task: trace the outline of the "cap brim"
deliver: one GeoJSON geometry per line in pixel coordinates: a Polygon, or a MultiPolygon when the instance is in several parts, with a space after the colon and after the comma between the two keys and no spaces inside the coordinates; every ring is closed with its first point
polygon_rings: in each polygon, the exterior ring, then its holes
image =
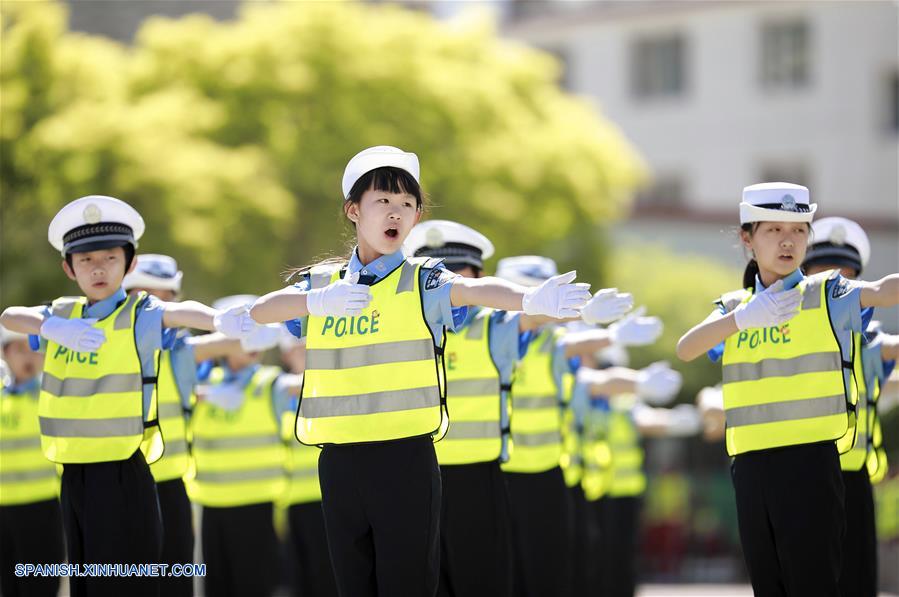
{"type": "Polygon", "coordinates": [[[133,240],[113,239],[107,239],[87,242],[65,249],[65,254],[74,254],[107,249],[118,247],[124,247],[130,245],[136,248],[136,244],[133,240]]]}
{"type": "Polygon", "coordinates": [[[809,212],[796,212],[783,210],[763,208],[755,206],[745,202],[740,202],[740,220],[741,224],[760,222],[801,222],[810,223],[814,220],[814,215],[817,209],[817,204],[809,204],[809,212]]]}
{"type": "Polygon", "coordinates": [[[174,278],[162,278],[150,275],[137,270],[125,276],[122,285],[126,291],[136,288],[158,290],[169,290],[175,292],[180,292],[183,273],[179,271],[174,278]]]}

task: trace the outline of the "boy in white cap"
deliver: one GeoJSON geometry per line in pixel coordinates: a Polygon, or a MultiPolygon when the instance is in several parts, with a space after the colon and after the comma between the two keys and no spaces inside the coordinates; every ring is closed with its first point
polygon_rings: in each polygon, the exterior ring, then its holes
{"type": "MultiPolygon", "coordinates": [[[[273,524],[274,502],[282,497],[286,484],[285,469],[285,449],[280,433],[282,415],[290,411],[293,396],[299,393],[298,376],[283,373],[280,368],[261,364],[264,351],[277,345],[280,335],[279,325],[270,325],[264,342],[227,355],[197,389],[198,401],[191,418],[192,455],[195,469],[186,482],[191,500],[202,506],[202,552],[207,568],[203,591],[209,597],[253,595],[266,596],[273,592],[279,579],[277,536],[273,524]]],[[[215,308],[225,310],[251,305],[257,297],[250,295],[233,295],[213,302],[215,308]]]]}
{"type": "MultiPolygon", "coordinates": [[[[38,336],[45,356],[39,411],[42,451],[50,461],[63,464],[61,500],[69,560],[72,564],[103,563],[141,564],[159,562],[161,538],[160,516],[155,486],[147,461],[156,461],[164,449],[159,428],[155,391],[157,383],[156,356],[162,345],[163,327],[186,327],[215,330],[237,337],[247,334],[255,327],[245,309],[222,313],[196,302],[166,303],[144,295],[128,297],[121,285],[125,275],[135,267],[134,253],[145,226],[142,218],[131,206],[113,197],[93,195],[74,200],[61,209],[49,226],[48,241],[63,255],[62,269],[85,296],[56,299],[50,308],[8,307],[0,317],[0,323],[11,330],[38,336]]],[[[156,595],[159,582],[153,577],[70,577],[71,595],[156,595]]]]}
{"type": "MultiPolygon", "coordinates": [[[[865,597],[877,594],[877,542],[872,481],[883,477],[888,467],[877,406],[880,390],[893,367],[899,348],[899,337],[882,333],[870,322],[874,310],[869,308],[862,311],[864,333],[854,335],[853,359],[856,385],[858,392],[856,439],[852,449],[840,456],[845,488],[846,532],[843,538],[843,563],[840,579],[841,597],[865,597]]],[[[840,217],[827,217],[813,223],[811,242],[802,268],[808,276],[838,269],[844,277],[851,280],[858,279],[871,257],[870,242],[862,227],[852,220],[840,217]]]]}
{"type": "MultiPolygon", "coordinates": [[[[192,338],[185,329],[167,328],[163,334],[164,350],[160,356],[157,389],[160,428],[166,444],[163,456],[149,467],[156,482],[163,527],[163,538],[160,562],[170,565],[193,562],[194,538],[191,506],[183,479],[188,470],[190,458],[186,431],[190,414],[195,402],[194,387],[196,383],[197,364],[211,359],[241,352],[243,345],[257,341],[262,335],[275,336],[263,326],[256,326],[248,337],[235,340],[217,332],[192,338]]],[[[139,254],[137,258],[137,266],[124,278],[122,286],[131,295],[146,293],[168,303],[180,300],[183,274],[172,257],[158,254],[139,254]]],[[[193,595],[193,578],[186,576],[162,577],[161,585],[163,595],[188,596],[193,595]]]]}
{"type": "Polygon", "coordinates": [[[45,459],[41,452],[39,423],[37,413],[43,355],[31,350],[28,337],[0,327],[0,345],[2,349],[2,361],[8,368],[8,373],[0,376],[0,592],[4,595],[27,595],[56,597],[59,587],[59,578],[50,576],[16,576],[15,567],[17,563],[56,564],[64,561],[63,532],[58,498],[59,480],[56,466],[45,459]]]}
{"type": "Polygon", "coordinates": [[[740,208],[741,242],[754,255],[744,275],[743,289],[722,295],[714,312],[679,339],[677,356],[690,361],[705,353],[722,359],[727,451],[734,458],[732,467],[741,539],[751,582],[757,595],[840,595],[839,576],[842,564],[841,539],[845,528],[844,489],[837,444],[847,450],[854,435],[855,395],[851,388],[853,333],[862,333],[862,308],[899,304],[899,273],[874,282],[853,282],[834,271],[805,277],[800,269],[805,257],[816,204],[810,204],[808,188],[788,183],[767,183],[745,187],[740,208]]]}
{"type": "Polygon", "coordinates": [[[448,425],[442,376],[444,331],[457,325],[452,308],[478,305],[556,317],[574,316],[591,296],[585,285],[573,285],[574,272],[556,278],[537,288],[528,289],[493,278],[468,279],[452,275],[435,260],[404,257],[401,247],[422,213],[423,203],[417,156],[394,147],[380,146],[364,150],[348,161],[343,180],[342,211],[355,229],[357,244],[349,260],[300,272],[302,284],[263,296],[250,310],[258,322],[278,322],[301,318],[301,333],[307,337],[307,364],[296,426],[297,437],[305,444],[323,445],[319,469],[328,541],[340,594],[346,597],[377,595],[433,595],[437,589],[439,568],[440,475],[432,441],[442,437],[448,425]]]}

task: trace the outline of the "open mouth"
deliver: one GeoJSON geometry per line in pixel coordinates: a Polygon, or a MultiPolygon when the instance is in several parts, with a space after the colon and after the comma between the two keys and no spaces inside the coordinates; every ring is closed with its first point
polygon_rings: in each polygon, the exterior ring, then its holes
{"type": "Polygon", "coordinates": [[[395,228],[387,228],[389,229],[385,230],[385,235],[392,239],[396,239],[398,236],[398,230],[395,228]]]}
{"type": "Polygon", "coordinates": [[[789,254],[782,254],[779,256],[779,260],[785,262],[791,262],[794,260],[794,256],[789,254]]]}

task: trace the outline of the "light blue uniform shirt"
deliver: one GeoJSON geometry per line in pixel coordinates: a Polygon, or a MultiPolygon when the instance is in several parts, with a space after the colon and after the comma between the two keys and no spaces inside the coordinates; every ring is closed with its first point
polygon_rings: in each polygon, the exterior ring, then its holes
{"type": "MultiPolygon", "coordinates": [[[[825,295],[831,323],[841,350],[843,361],[847,362],[851,361],[852,351],[852,332],[863,332],[862,311],[860,301],[861,288],[851,280],[839,275],[825,282],[825,295]]],[[[783,279],[784,289],[792,289],[806,277],[798,269],[783,279]]],[[[717,346],[707,352],[709,357],[713,362],[718,362],[722,357],[724,350],[724,341],[717,346]]],[[[848,389],[851,381],[851,372],[844,369],[844,383],[848,389]]],[[[764,291],[765,287],[757,275],[755,289],[756,293],[764,291]]],[[[719,304],[719,312],[724,313],[724,307],[719,304]]]]}
{"type": "MultiPolygon", "coordinates": [[[[272,388],[272,412],[274,417],[280,428],[281,417],[286,412],[295,411],[297,407],[297,403],[296,396],[289,391],[286,386],[286,377],[282,374],[277,377],[273,383],[272,388]]],[[[261,366],[260,364],[254,364],[236,371],[231,370],[228,366],[222,366],[225,373],[222,383],[234,383],[242,388],[246,388],[253,376],[261,366]]]]}
{"type": "MultiPolygon", "coordinates": [[[[155,370],[156,364],[155,353],[162,348],[164,303],[155,297],[149,296],[139,306],[136,311],[134,324],[137,349],[143,375],[151,376],[155,370]]],[[[119,288],[115,293],[105,299],[87,306],[82,313],[82,318],[96,318],[101,319],[109,316],[128,297],[123,289],[119,288]]],[[[144,417],[148,418],[154,385],[143,385],[143,405],[144,417]]],[[[31,336],[32,347],[36,346],[33,339],[39,338],[38,351],[45,352],[47,343],[46,338],[31,336]]],[[[50,316],[50,307],[44,307],[43,312],[45,317],[50,316]]]]}
{"type": "MultiPolygon", "coordinates": [[[[464,321],[468,311],[467,307],[454,308],[451,303],[451,283],[458,275],[448,271],[441,263],[433,268],[420,268],[420,281],[425,319],[434,337],[435,342],[439,345],[443,343],[443,327],[453,330],[464,321]]],[[[405,258],[401,251],[379,257],[367,265],[362,264],[355,249],[347,267],[348,275],[358,272],[362,275],[373,275],[376,281],[383,279],[401,265],[405,258]]],[[[297,337],[305,336],[307,325],[307,318],[288,322],[288,328],[297,337]]],[[[300,291],[309,291],[309,282],[306,278],[293,286],[300,291]]]]}
{"type": "Polygon", "coordinates": [[[40,383],[41,377],[39,375],[19,383],[15,383],[2,389],[4,394],[17,395],[29,394],[38,395],[40,391],[40,383]]]}

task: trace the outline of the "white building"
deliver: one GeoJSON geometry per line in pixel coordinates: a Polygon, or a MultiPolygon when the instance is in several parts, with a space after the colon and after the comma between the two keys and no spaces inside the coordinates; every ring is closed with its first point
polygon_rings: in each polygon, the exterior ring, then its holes
{"type": "Polygon", "coordinates": [[[552,51],[564,64],[563,84],[573,92],[589,97],[606,117],[618,124],[643,155],[652,171],[653,184],[641,194],[633,218],[619,234],[649,236],[678,250],[706,253],[733,263],[743,263],[730,227],[734,225],[741,187],[755,182],[781,180],[809,185],[820,215],[841,215],[858,220],[871,234],[875,252],[865,277],[899,271],[899,9],[895,2],[664,2],[564,2],[508,3],[503,35],[552,51]]]}

